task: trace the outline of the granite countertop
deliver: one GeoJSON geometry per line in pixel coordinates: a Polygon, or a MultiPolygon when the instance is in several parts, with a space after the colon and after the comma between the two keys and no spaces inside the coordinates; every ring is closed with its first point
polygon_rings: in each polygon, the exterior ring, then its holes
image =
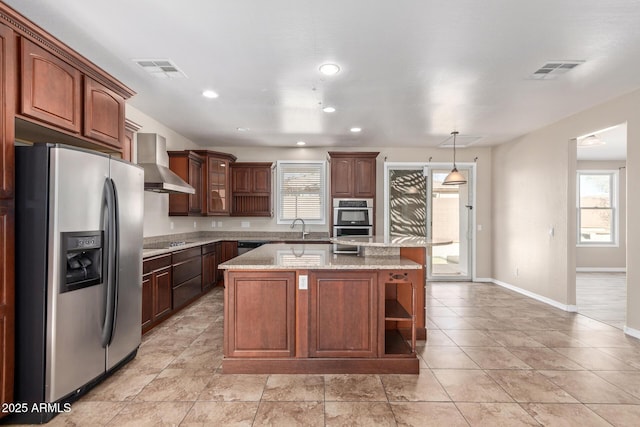
{"type": "MultiPolygon", "coordinates": [[[[171,235],[165,236],[159,236],[151,238],[145,238],[142,253],[144,258],[162,255],[185,249],[222,241],[242,241],[293,242],[305,243],[307,241],[329,241],[328,237],[324,234],[314,235],[308,236],[304,239],[287,235],[279,235],[275,234],[267,235],[263,233],[258,233],[250,235],[240,233],[236,234],[225,233],[224,235],[216,236],[171,235]],[[179,243],[178,245],[170,246],[171,243],[179,243]]],[[[295,233],[298,237],[301,233],[295,233]]]]}
{"type": "Polygon", "coordinates": [[[453,243],[451,240],[434,240],[416,236],[396,236],[386,237],[381,235],[371,236],[372,237],[360,236],[351,236],[333,237],[329,238],[330,242],[355,246],[372,247],[386,247],[390,248],[397,247],[428,247],[446,245],[453,243]]]}
{"type": "Polygon", "coordinates": [[[333,244],[297,244],[281,243],[279,244],[267,244],[232,259],[218,266],[222,269],[235,270],[280,270],[285,269],[374,270],[397,269],[413,270],[421,269],[422,265],[397,255],[379,256],[361,256],[346,254],[332,254],[333,244]]]}

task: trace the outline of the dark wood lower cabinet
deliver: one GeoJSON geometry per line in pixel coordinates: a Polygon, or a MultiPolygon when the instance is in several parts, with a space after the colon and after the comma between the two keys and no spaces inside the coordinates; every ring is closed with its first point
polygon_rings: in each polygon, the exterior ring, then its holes
{"type": "Polygon", "coordinates": [[[147,258],[143,262],[142,295],[142,332],[145,333],[158,323],[167,318],[172,313],[172,273],[171,254],[151,258],[147,258]]]}
{"type": "Polygon", "coordinates": [[[219,264],[237,256],[237,241],[221,241],[176,251],[171,253],[154,257],[144,258],[143,263],[142,292],[142,332],[145,333],[177,311],[185,307],[223,281],[223,270],[217,268],[219,264]]]}
{"type": "Polygon", "coordinates": [[[202,291],[206,292],[217,284],[218,278],[216,243],[211,243],[202,247],[202,291]]]}
{"type": "Polygon", "coordinates": [[[172,255],[173,265],[172,273],[173,297],[173,309],[176,310],[181,308],[200,295],[202,291],[202,265],[201,246],[196,247],[174,252],[172,255]]]}

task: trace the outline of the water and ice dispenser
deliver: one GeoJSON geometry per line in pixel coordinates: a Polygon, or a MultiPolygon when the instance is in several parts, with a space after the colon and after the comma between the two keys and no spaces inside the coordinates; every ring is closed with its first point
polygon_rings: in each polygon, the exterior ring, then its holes
{"type": "Polygon", "coordinates": [[[60,293],[67,292],[98,284],[102,282],[102,268],[103,238],[102,231],[93,231],[89,232],[71,232],[61,233],[62,247],[61,258],[63,277],[61,285],[60,293]]]}

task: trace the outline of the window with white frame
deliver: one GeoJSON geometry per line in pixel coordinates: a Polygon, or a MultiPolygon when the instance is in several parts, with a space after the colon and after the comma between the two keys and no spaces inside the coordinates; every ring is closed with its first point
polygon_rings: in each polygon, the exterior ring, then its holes
{"type": "Polygon", "coordinates": [[[617,204],[618,178],[618,171],[604,170],[596,170],[592,171],[578,171],[577,182],[577,209],[578,245],[617,245],[617,228],[618,208],[617,204]]]}
{"type": "Polygon", "coordinates": [[[299,217],[310,224],[326,224],[326,161],[277,161],[277,223],[289,223],[299,217]]]}

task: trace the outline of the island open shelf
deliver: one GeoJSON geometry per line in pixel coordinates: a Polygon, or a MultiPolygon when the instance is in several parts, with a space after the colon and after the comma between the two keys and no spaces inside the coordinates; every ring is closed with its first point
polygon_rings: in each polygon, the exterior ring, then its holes
{"type": "Polygon", "coordinates": [[[221,265],[225,270],[225,309],[223,373],[419,373],[419,362],[415,352],[416,340],[416,307],[415,288],[419,283],[421,265],[399,256],[388,256],[372,258],[332,254],[330,245],[297,245],[273,244],[260,247],[221,265]],[[405,288],[410,289],[408,300],[396,297],[407,293],[397,291],[405,288]],[[410,339],[405,338],[399,326],[410,331],[410,339]]]}

